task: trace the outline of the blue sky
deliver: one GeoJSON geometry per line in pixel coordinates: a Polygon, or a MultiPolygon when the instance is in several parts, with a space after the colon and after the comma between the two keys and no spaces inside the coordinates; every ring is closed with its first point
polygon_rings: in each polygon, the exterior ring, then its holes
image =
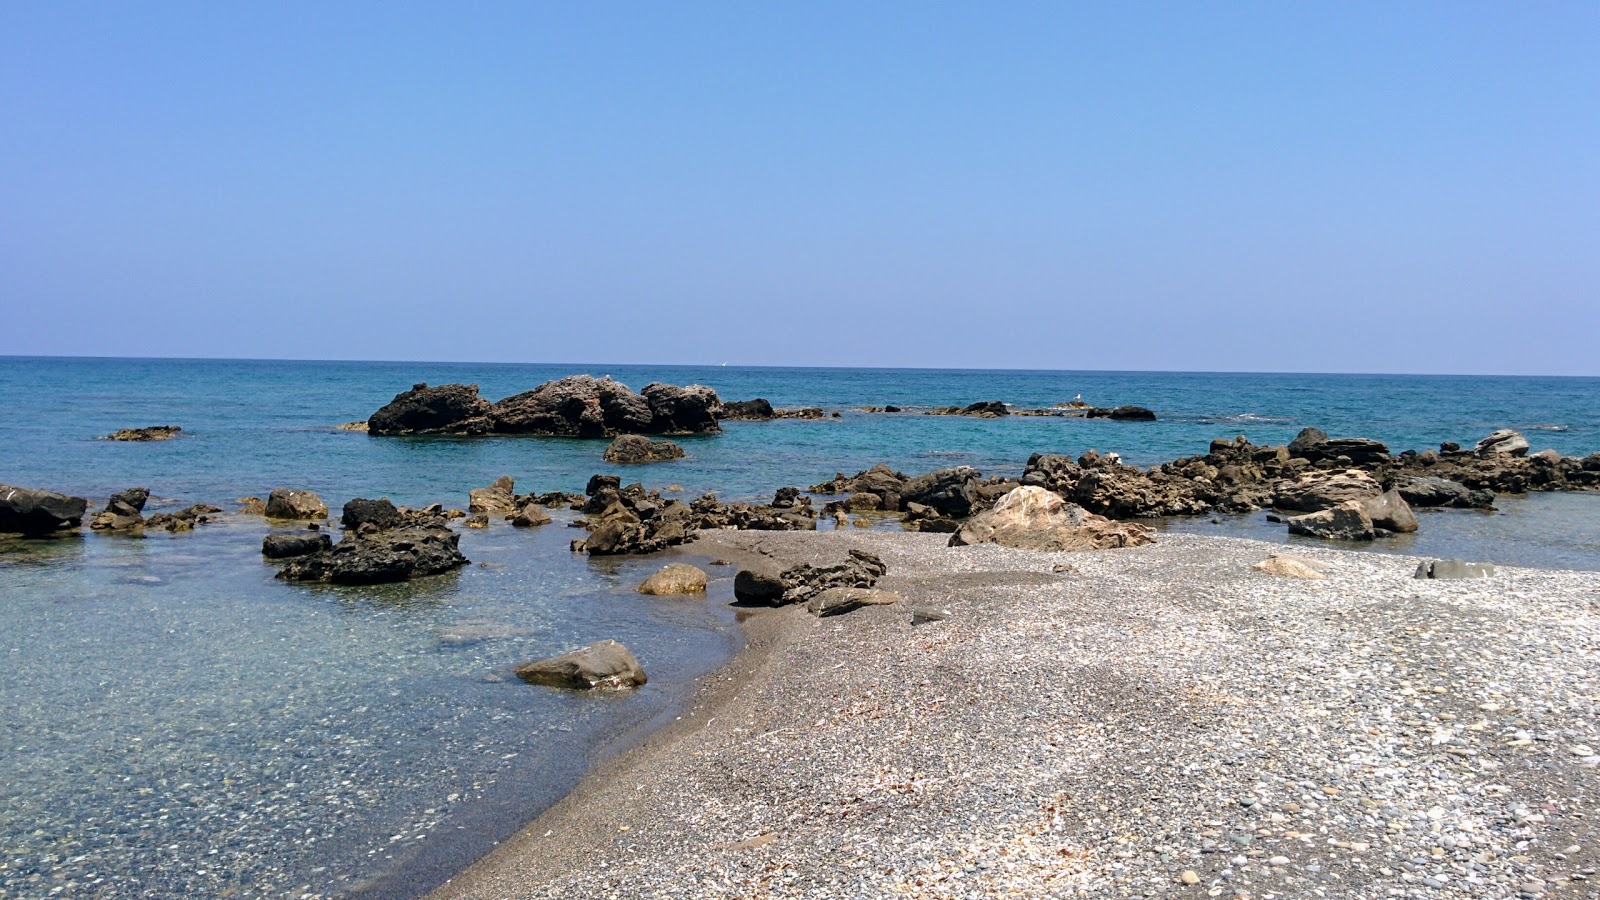
{"type": "Polygon", "coordinates": [[[92,4],[8,3],[0,46],[0,354],[266,357],[1040,368],[1600,374],[1600,3],[758,4],[92,4]]]}

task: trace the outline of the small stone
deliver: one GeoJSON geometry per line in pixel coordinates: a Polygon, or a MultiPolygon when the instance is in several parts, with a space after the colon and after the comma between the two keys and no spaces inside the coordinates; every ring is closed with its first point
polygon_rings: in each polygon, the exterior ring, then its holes
{"type": "Polygon", "coordinates": [[[1186,885],[1194,885],[1200,882],[1200,876],[1194,870],[1185,870],[1180,877],[1180,881],[1186,885]]]}
{"type": "Polygon", "coordinates": [[[1284,856],[1273,856],[1268,860],[1268,864],[1275,867],[1280,867],[1289,865],[1290,859],[1284,856]]]}

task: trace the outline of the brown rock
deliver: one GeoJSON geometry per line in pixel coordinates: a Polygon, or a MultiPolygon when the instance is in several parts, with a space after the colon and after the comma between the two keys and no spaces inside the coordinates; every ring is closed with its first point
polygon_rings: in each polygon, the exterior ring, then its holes
{"type": "Polygon", "coordinates": [[[667,566],[649,576],[639,587],[638,591],[643,594],[660,596],[703,593],[706,589],[708,580],[707,574],[695,566],[675,563],[667,566]]]}
{"type": "Polygon", "coordinates": [[[523,664],[515,669],[515,675],[529,683],[573,689],[625,689],[647,684],[647,675],[631,652],[624,645],[613,640],[603,640],[591,644],[584,648],[549,658],[523,664]]]}
{"type": "Polygon", "coordinates": [[[1021,486],[1006,494],[990,509],[975,516],[951,537],[950,546],[992,543],[1014,548],[1044,551],[1068,551],[1133,547],[1155,542],[1154,533],[1146,527],[1135,523],[1115,522],[1068,503],[1057,494],[1035,486],[1021,486]]]}

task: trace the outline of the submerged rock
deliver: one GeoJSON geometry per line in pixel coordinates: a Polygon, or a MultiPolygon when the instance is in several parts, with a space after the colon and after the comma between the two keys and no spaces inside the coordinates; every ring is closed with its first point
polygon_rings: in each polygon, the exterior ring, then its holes
{"type": "Polygon", "coordinates": [[[317,494],[308,490],[277,488],[270,493],[264,508],[264,515],[269,518],[289,520],[325,520],[328,516],[328,507],[317,494]]]}
{"type": "Polygon", "coordinates": [[[0,484],[0,533],[18,533],[28,536],[39,536],[60,530],[79,527],[89,502],[84,498],[65,495],[45,490],[19,487],[0,484]]]}
{"type": "Polygon", "coordinates": [[[514,670],[517,676],[528,683],[571,689],[626,689],[646,684],[648,679],[645,672],[629,649],[624,645],[613,640],[603,640],[564,654],[520,665],[514,670]]]}
{"type": "Polygon", "coordinates": [[[667,566],[649,576],[638,588],[639,593],[658,596],[671,595],[704,593],[708,583],[708,576],[703,570],[691,565],[676,563],[667,566]]]}
{"type": "Polygon", "coordinates": [[[390,583],[447,572],[470,562],[458,551],[459,535],[441,525],[411,525],[384,531],[361,530],[347,533],[344,539],[332,548],[293,560],[278,574],[279,578],[292,581],[315,581],[351,585],[390,583]]]}
{"type": "Polygon", "coordinates": [[[991,543],[1013,548],[1042,551],[1071,551],[1135,547],[1155,542],[1154,532],[1142,525],[1113,521],[1066,502],[1060,495],[1036,486],[1020,486],[999,499],[992,508],[975,516],[951,537],[949,547],[991,543]]]}
{"type": "Polygon", "coordinates": [[[222,512],[219,507],[202,503],[198,503],[171,513],[158,513],[149,517],[144,523],[145,529],[160,528],[169,532],[177,532],[192,531],[196,525],[209,523],[211,514],[222,512]]]}
{"type": "Polygon", "coordinates": [[[172,439],[184,430],[179,426],[173,425],[153,426],[141,428],[121,429],[103,438],[104,440],[124,442],[139,442],[160,441],[172,439]]]}
{"type": "Polygon", "coordinates": [[[603,459],[608,462],[627,464],[635,464],[674,460],[684,457],[685,453],[681,447],[670,441],[654,441],[639,435],[621,435],[614,439],[604,452],[603,459]]]}

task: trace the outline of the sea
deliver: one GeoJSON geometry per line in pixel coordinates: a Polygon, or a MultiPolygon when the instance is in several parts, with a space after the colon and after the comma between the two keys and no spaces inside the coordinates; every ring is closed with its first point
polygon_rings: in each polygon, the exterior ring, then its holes
{"type": "MultiPolygon", "coordinates": [[[[677,715],[696,678],[724,664],[741,644],[729,570],[688,554],[713,574],[706,598],[649,598],[634,591],[661,559],[589,558],[569,552],[571,512],[547,527],[464,530],[460,548],[474,563],[456,573],[399,585],[354,588],[285,584],[259,553],[268,522],[231,512],[190,532],[0,540],[0,897],[414,897],[425,893],[560,799],[596,761],[677,715]],[[582,695],[523,684],[509,674],[515,664],[610,637],[629,645],[650,673],[649,684],[630,694],[582,695]]],[[[597,472],[612,472],[672,496],[755,500],[886,462],[909,475],[964,464],[989,475],[1019,474],[1031,453],[1115,452],[1136,466],[1204,453],[1213,437],[1285,444],[1304,426],[1422,451],[1449,440],[1468,446],[1498,427],[1521,430],[1534,447],[1578,456],[1600,451],[1600,378],[647,366],[632,365],[21,358],[0,356],[0,482],[86,496],[97,509],[113,491],[149,487],[147,514],[203,502],[235,511],[239,499],[286,487],[316,490],[334,511],[354,496],[465,508],[469,490],[510,474],[519,492],[577,491],[597,472]],[[363,418],[415,383],[476,383],[491,401],[579,372],[611,376],[637,389],[652,381],[707,384],[722,396],[839,412],[821,419],[726,423],[723,434],[681,438],[685,459],[629,468],[602,462],[603,441],[522,437],[373,437],[334,426],[363,418]],[[1051,407],[1078,398],[1097,406],[1140,405],[1157,412],[1155,423],[1055,417],[976,418],[921,415],[923,409],[999,399],[1018,409],[1051,407]],[[117,428],[179,424],[181,437],[151,444],[101,441],[117,428]],[[891,404],[903,413],[864,413],[891,404]]],[[[1425,511],[1418,534],[1373,543],[1369,552],[1466,558],[1505,565],[1600,570],[1600,494],[1547,494],[1500,498],[1497,511],[1425,511]]],[[[1160,529],[1297,543],[1259,514],[1163,520],[1160,529]]]]}

